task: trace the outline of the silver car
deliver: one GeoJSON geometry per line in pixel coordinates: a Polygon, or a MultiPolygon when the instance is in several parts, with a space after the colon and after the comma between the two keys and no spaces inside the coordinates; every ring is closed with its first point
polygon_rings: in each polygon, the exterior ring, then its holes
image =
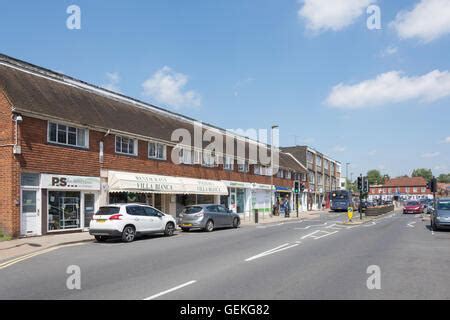
{"type": "Polygon", "coordinates": [[[436,203],[436,207],[432,210],[431,217],[431,227],[433,231],[437,231],[438,229],[445,228],[450,228],[450,199],[439,199],[436,203]]]}
{"type": "Polygon", "coordinates": [[[210,232],[217,228],[229,227],[238,228],[240,224],[240,218],[238,214],[234,213],[221,205],[209,204],[199,204],[185,207],[179,215],[177,223],[183,231],[188,231],[191,229],[202,229],[208,232],[210,232]]]}

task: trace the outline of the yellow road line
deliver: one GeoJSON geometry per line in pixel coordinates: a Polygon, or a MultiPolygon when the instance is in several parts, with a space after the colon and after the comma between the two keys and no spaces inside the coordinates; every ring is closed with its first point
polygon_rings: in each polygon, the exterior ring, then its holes
{"type": "Polygon", "coordinates": [[[51,247],[40,251],[24,255],[10,260],[2,263],[0,265],[0,270],[4,269],[15,264],[31,258],[40,255],[53,251],[60,248],[80,245],[83,243],[79,243],[75,244],[72,244],[60,246],[51,247]]]}

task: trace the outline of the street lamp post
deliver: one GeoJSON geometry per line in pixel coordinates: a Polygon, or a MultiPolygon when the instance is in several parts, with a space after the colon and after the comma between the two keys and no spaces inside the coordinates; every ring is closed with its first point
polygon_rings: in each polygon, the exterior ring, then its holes
{"type": "Polygon", "coordinates": [[[346,190],[348,191],[349,188],[348,183],[348,167],[350,164],[348,161],[346,164],[346,181],[345,186],[346,184],[346,190]]]}
{"type": "Polygon", "coordinates": [[[271,129],[271,210],[273,210],[274,206],[274,201],[275,193],[273,180],[274,170],[273,171],[274,155],[274,130],[278,128],[278,125],[273,125],[271,129]]]}

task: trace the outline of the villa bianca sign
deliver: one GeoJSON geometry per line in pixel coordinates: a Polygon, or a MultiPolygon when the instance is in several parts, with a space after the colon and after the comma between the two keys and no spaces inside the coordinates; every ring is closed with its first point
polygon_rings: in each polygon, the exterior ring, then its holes
{"type": "Polygon", "coordinates": [[[150,193],[173,194],[194,194],[217,195],[227,195],[228,191],[226,185],[221,181],[186,178],[167,176],[144,174],[110,171],[108,175],[109,192],[131,192],[150,193]]]}

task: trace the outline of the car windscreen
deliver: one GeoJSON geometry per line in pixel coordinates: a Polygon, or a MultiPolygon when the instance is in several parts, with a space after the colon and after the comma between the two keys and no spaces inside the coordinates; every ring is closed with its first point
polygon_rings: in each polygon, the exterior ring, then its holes
{"type": "Polygon", "coordinates": [[[437,204],[437,209],[440,210],[450,210],[450,201],[439,201],[437,204]]]}
{"type": "Polygon", "coordinates": [[[119,207],[111,206],[107,206],[105,207],[100,207],[96,214],[97,215],[111,215],[119,213],[120,209],[119,207]]]}
{"type": "Polygon", "coordinates": [[[182,212],[184,214],[195,214],[200,212],[204,208],[197,206],[194,206],[190,207],[185,207],[182,212]]]}
{"type": "Polygon", "coordinates": [[[408,206],[416,206],[420,204],[416,201],[410,201],[405,204],[408,206]]]}
{"type": "Polygon", "coordinates": [[[331,196],[332,200],[344,200],[348,199],[348,192],[332,192],[331,196]]]}

